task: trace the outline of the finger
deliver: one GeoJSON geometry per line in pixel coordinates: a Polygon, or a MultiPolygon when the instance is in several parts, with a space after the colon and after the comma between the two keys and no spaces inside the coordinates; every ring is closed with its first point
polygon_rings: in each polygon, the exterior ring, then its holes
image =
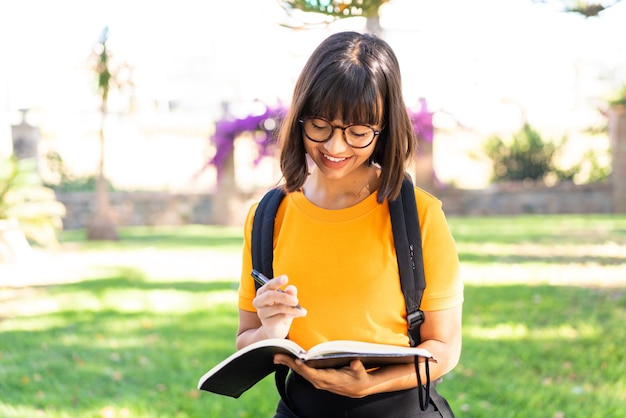
{"type": "Polygon", "coordinates": [[[357,359],[350,361],[350,363],[349,368],[354,371],[359,372],[363,371],[364,373],[366,370],[361,360],[357,359]]]}
{"type": "Polygon", "coordinates": [[[265,287],[267,288],[265,289],[276,290],[280,288],[288,283],[288,277],[285,275],[280,275],[270,280],[263,286],[261,287],[265,287]]]}
{"type": "Polygon", "coordinates": [[[256,297],[253,300],[253,305],[257,310],[268,307],[283,305],[289,309],[283,311],[281,312],[288,313],[294,317],[298,317],[306,315],[306,310],[302,309],[298,304],[298,298],[291,293],[287,293],[280,291],[270,290],[268,291],[262,291],[258,292],[256,297]]]}
{"type": "Polygon", "coordinates": [[[274,363],[274,364],[283,365],[293,369],[296,365],[294,358],[284,354],[275,354],[273,359],[274,363]]]}
{"type": "Polygon", "coordinates": [[[259,293],[253,300],[253,305],[257,310],[269,307],[279,307],[281,312],[290,314],[294,316],[302,316],[302,313],[296,312],[300,309],[294,308],[298,301],[299,300],[292,295],[270,290],[269,292],[259,293]]]}

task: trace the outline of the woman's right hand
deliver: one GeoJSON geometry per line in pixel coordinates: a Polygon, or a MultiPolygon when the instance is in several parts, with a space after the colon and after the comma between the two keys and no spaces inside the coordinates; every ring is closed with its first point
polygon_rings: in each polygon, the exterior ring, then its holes
{"type": "Polygon", "coordinates": [[[253,304],[257,311],[257,314],[266,338],[284,338],[288,335],[293,319],[305,316],[307,312],[304,308],[298,306],[297,289],[294,285],[288,285],[283,292],[279,289],[289,282],[287,275],[281,275],[270,280],[264,285],[257,290],[257,295],[253,300],[253,304]]]}

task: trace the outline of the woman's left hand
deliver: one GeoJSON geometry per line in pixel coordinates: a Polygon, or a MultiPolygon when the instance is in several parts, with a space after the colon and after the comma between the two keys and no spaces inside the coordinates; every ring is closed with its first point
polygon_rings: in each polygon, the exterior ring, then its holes
{"type": "Polygon", "coordinates": [[[273,363],[287,366],[310,382],[316,389],[325,390],[340,395],[353,398],[360,398],[368,395],[368,391],[371,387],[371,377],[360,360],[354,360],[349,364],[351,365],[336,369],[331,368],[321,369],[312,368],[308,366],[302,361],[283,354],[275,354],[273,363]]]}

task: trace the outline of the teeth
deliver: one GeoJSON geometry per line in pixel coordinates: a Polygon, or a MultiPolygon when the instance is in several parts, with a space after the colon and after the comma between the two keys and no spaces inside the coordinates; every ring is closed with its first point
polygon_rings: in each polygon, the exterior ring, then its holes
{"type": "Polygon", "coordinates": [[[333,162],[340,162],[345,160],[347,158],[337,158],[329,156],[324,154],[324,157],[329,160],[333,162]]]}

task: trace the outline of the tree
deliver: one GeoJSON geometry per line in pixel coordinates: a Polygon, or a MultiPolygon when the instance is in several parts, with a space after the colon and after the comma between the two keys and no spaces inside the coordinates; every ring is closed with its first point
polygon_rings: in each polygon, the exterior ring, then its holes
{"type": "Polygon", "coordinates": [[[113,213],[110,203],[109,190],[108,182],[104,173],[105,151],[105,122],[108,111],[107,105],[110,90],[114,81],[114,77],[110,67],[110,53],[107,48],[108,34],[108,27],[105,27],[94,51],[95,63],[94,68],[97,78],[97,87],[100,99],[100,105],[99,109],[101,116],[100,121],[99,134],[100,156],[98,166],[96,189],[96,207],[92,218],[87,224],[87,238],[90,240],[116,240],[119,238],[113,213]]]}
{"type": "Polygon", "coordinates": [[[379,34],[382,32],[379,21],[379,11],[381,6],[390,0],[286,0],[282,2],[284,8],[292,18],[300,21],[303,26],[309,26],[310,24],[292,14],[290,10],[298,10],[307,13],[315,13],[325,15],[332,21],[339,19],[353,17],[364,17],[368,20],[366,24],[368,33],[379,34]]]}
{"type": "MultiPolygon", "coordinates": [[[[564,12],[580,14],[586,18],[595,17],[605,10],[621,1],[622,0],[593,1],[581,0],[556,0],[563,4],[563,10],[564,12]]],[[[533,0],[534,2],[543,3],[551,2],[551,0],[533,0]]]]}

